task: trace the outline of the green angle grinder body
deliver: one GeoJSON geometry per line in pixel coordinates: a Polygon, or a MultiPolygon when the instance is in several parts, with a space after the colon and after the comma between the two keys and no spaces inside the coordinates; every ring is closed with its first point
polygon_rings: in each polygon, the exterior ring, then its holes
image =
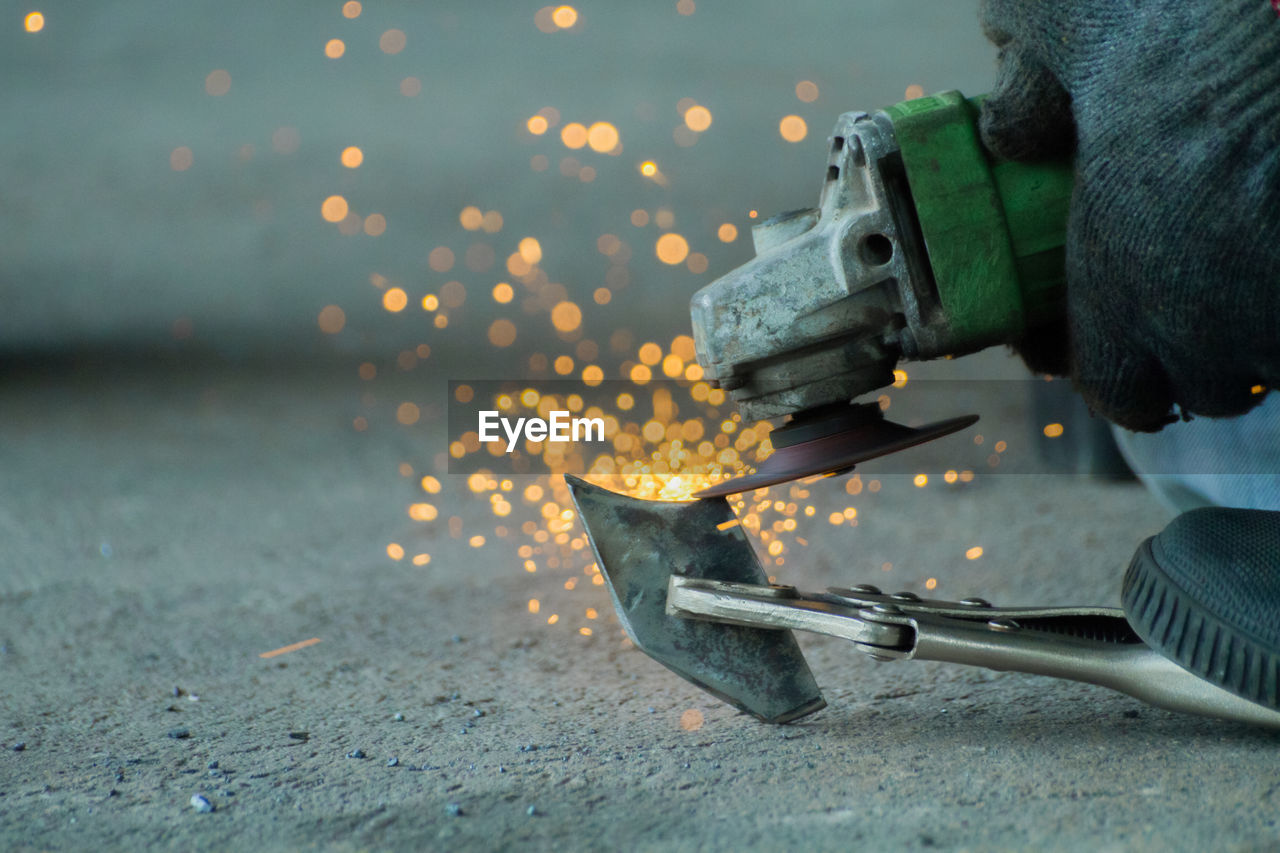
{"type": "Polygon", "coordinates": [[[891,382],[897,361],[952,357],[1015,341],[1063,317],[1065,297],[1065,233],[1074,174],[1067,159],[1030,164],[1002,160],[983,147],[976,125],[982,98],[969,99],[952,91],[900,103],[874,113],[842,114],[829,140],[828,163],[818,207],[777,216],[753,228],[756,258],[697,292],[692,301],[692,326],[704,377],[728,391],[747,421],[789,419],[770,434],[775,450],[754,472],[702,491],[700,497],[733,494],[788,480],[848,470],[854,464],[949,434],[974,422],[976,417],[955,418],[913,429],[884,420],[876,406],[850,402],[891,382]]]}

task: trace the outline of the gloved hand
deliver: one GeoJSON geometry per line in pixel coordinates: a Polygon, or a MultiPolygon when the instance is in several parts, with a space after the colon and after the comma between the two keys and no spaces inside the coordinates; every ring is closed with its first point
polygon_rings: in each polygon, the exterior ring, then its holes
{"type": "Polygon", "coordinates": [[[1069,374],[1092,409],[1126,428],[1154,432],[1173,419],[1172,406],[1185,415],[1225,416],[1243,413],[1262,399],[1253,386],[1280,387],[1280,17],[1269,0],[984,0],[983,26],[1001,51],[997,85],[982,109],[981,130],[987,147],[1008,158],[1026,159],[1074,152],[1076,178],[1066,245],[1068,315],[1062,328],[1032,330],[1018,349],[1034,371],[1069,374]]]}

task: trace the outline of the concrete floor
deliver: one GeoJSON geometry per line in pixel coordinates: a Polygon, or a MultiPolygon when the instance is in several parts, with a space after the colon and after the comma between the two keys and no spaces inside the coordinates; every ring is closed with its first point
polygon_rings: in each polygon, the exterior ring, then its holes
{"type": "MultiPolygon", "coordinates": [[[[515,844],[574,849],[922,848],[957,849],[1265,849],[1277,844],[1274,734],[1145,708],[1125,697],[1073,683],[924,663],[874,665],[837,640],[802,641],[830,707],[794,726],[770,727],[735,713],[627,646],[601,586],[562,590],[569,572],[521,570],[513,538],[470,549],[465,538],[486,525],[487,502],[445,475],[440,504],[466,521],[461,536],[405,516],[420,474],[432,470],[416,434],[381,417],[363,434],[351,429],[353,411],[371,411],[351,370],[211,370],[176,364],[144,368],[28,367],[0,383],[3,552],[0,576],[0,838],[7,849],[225,849],[251,843],[269,849],[503,849],[515,844]],[[387,543],[433,554],[426,567],[388,557],[387,543]],[[527,611],[530,597],[558,603],[560,625],[527,611]],[[260,654],[313,637],[320,643],[265,660],[260,654]],[[218,810],[200,815],[189,803],[202,792],[218,810]]],[[[938,595],[984,594],[999,603],[1113,603],[1131,549],[1166,518],[1140,487],[1071,477],[982,473],[968,486],[915,488],[906,477],[888,473],[878,494],[861,496],[857,529],[807,519],[808,552],[787,567],[785,580],[810,588],[867,581],[921,591],[925,577],[939,578],[938,595]],[[978,561],[961,556],[975,542],[985,547],[978,561]]],[[[1029,453],[1013,404],[978,400],[988,436],[1009,435],[1009,457],[1029,453]]],[[[934,473],[958,452],[944,441],[920,450],[912,465],[934,473]]],[[[838,480],[815,485],[814,501],[837,508],[848,499],[838,480]]]]}

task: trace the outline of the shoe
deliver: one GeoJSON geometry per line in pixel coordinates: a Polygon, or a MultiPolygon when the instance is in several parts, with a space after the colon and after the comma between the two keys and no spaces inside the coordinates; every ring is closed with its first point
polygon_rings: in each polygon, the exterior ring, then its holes
{"type": "Polygon", "coordinates": [[[1146,643],[1191,672],[1243,698],[1280,710],[1280,512],[1214,507],[1187,511],[1138,548],[1126,573],[1122,590],[1123,609],[1133,629],[1146,643]]]}

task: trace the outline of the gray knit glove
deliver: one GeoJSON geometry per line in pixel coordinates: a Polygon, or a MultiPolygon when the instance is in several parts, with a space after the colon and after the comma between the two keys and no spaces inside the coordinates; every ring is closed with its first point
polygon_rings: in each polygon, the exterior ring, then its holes
{"type": "Polygon", "coordinates": [[[1280,16],[1267,0],[984,0],[983,26],[1001,51],[997,85],[982,111],[981,130],[987,146],[1008,158],[1027,159],[1075,153],[1076,178],[1067,239],[1068,315],[1062,327],[1032,330],[1019,349],[1033,371],[1069,374],[1091,408],[1126,428],[1153,432],[1175,418],[1174,405],[1185,415],[1225,416],[1243,413],[1262,399],[1255,386],[1280,387],[1280,16]]]}

